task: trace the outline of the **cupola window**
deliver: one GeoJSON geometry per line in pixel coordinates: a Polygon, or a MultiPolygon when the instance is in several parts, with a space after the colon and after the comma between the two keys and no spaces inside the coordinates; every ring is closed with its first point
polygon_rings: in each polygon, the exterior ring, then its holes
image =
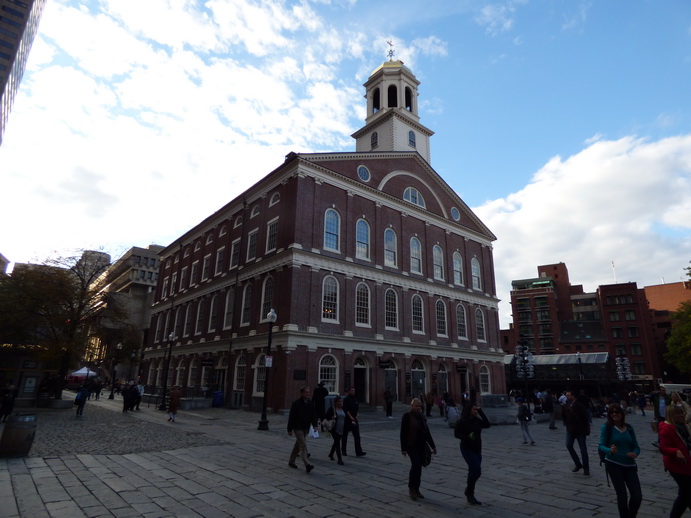
{"type": "Polygon", "coordinates": [[[410,130],[409,133],[409,146],[415,148],[416,146],[416,137],[414,131],[410,130]]]}
{"type": "Polygon", "coordinates": [[[405,107],[408,111],[412,111],[412,92],[410,88],[406,87],[405,90],[405,107]]]}
{"type": "Polygon", "coordinates": [[[374,90],[373,95],[373,113],[374,113],[378,112],[381,108],[380,91],[378,88],[374,90]]]}
{"type": "Polygon", "coordinates": [[[376,149],[378,146],[378,134],[377,132],[373,132],[371,136],[371,147],[372,149],[376,149]]]}
{"type": "Polygon", "coordinates": [[[388,88],[387,92],[388,102],[388,107],[390,108],[394,108],[398,106],[397,99],[397,87],[394,85],[390,85],[388,88]]]}

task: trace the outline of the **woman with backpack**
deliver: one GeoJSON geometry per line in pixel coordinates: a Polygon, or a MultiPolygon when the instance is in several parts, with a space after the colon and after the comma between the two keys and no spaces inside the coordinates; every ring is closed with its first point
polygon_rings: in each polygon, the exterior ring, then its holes
{"type": "Polygon", "coordinates": [[[607,475],[611,480],[616,492],[618,509],[620,518],[635,518],[642,502],[642,493],[635,460],[641,452],[633,427],[625,422],[625,414],[621,405],[614,403],[608,407],[606,424],[602,424],[598,449],[601,457],[604,462],[607,475]]]}

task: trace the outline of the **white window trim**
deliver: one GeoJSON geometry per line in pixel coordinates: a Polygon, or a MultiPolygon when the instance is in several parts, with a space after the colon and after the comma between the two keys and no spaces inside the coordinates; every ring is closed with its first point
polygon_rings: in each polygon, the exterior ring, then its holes
{"type": "Polygon", "coordinates": [[[271,220],[267,222],[266,228],[266,232],[265,249],[266,253],[274,251],[277,249],[278,237],[278,223],[279,217],[276,217],[271,220]],[[276,225],[276,231],[275,238],[276,242],[273,248],[269,248],[270,230],[271,225],[275,223],[276,225]]]}
{"type": "Polygon", "coordinates": [[[324,226],[322,239],[324,243],[322,243],[324,250],[340,253],[341,229],[342,219],[340,215],[336,209],[332,208],[327,208],[324,213],[324,226]],[[326,229],[327,213],[332,210],[338,217],[338,226],[336,234],[336,244],[337,248],[332,248],[327,246],[326,243],[327,227],[326,229]]]}

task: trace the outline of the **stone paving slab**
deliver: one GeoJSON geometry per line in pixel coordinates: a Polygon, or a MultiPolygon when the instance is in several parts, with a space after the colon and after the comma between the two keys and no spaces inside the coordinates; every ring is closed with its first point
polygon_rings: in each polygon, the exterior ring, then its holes
{"type": "MultiPolygon", "coordinates": [[[[534,447],[522,445],[518,425],[494,426],[483,433],[483,475],[478,483],[477,496],[485,505],[478,507],[468,506],[462,494],[467,469],[452,431],[440,417],[429,418],[430,425],[439,453],[424,471],[421,490],[427,498],[414,502],[407,497],[408,460],[399,451],[400,412],[394,420],[373,412],[362,415],[361,428],[366,457],[345,456],[343,467],[327,459],[331,438],[308,439],[314,470],[310,475],[286,465],[294,440],[286,435],[286,416],[269,415],[270,431],[257,431],[259,415],[239,410],[211,409],[180,412],[176,423],[167,423],[165,414],[152,407],[122,414],[120,400],[88,401],[82,420],[74,417],[72,410],[37,409],[38,431],[29,458],[0,459],[0,518],[71,517],[239,517],[406,517],[437,516],[551,518],[567,514],[572,518],[617,516],[614,490],[605,484],[604,468],[598,465],[596,434],[588,438],[592,477],[571,473],[571,459],[565,449],[563,428],[549,430],[546,423],[534,423],[531,430],[538,444],[534,447]]],[[[667,516],[677,490],[672,478],[663,471],[661,457],[651,443],[655,438],[649,426],[650,417],[626,416],[636,429],[643,451],[638,460],[644,499],[639,518],[667,516]]],[[[594,430],[598,430],[602,420],[596,420],[594,430]]]]}

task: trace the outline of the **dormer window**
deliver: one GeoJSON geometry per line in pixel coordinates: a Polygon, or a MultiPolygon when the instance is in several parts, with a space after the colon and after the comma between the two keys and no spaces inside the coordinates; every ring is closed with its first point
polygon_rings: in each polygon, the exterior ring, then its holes
{"type": "Polygon", "coordinates": [[[424,199],[418,190],[412,187],[405,188],[403,199],[411,203],[415,204],[421,207],[426,208],[424,199]]]}

